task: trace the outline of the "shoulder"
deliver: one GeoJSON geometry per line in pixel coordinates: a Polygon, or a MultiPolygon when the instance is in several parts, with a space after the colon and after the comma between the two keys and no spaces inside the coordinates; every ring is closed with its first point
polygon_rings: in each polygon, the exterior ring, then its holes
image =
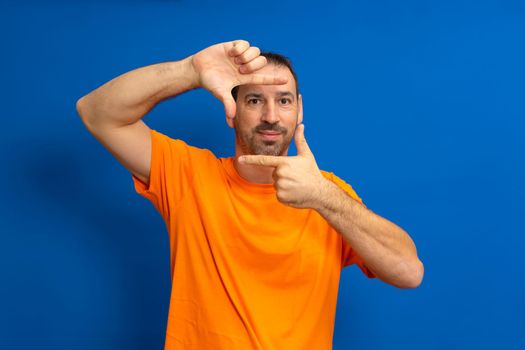
{"type": "Polygon", "coordinates": [[[178,154],[181,156],[185,156],[195,158],[210,159],[217,160],[217,158],[213,152],[208,149],[204,148],[200,148],[189,144],[181,139],[173,138],[163,133],[153,129],[151,129],[151,135],[153,147],[153,151],[162,152],[168,152],[172,154],[178,154]]]}
{"type": "Polygon", "coordinates": [[[356,192],[352,186],[336,175],[332,172],[321,170],[322,175],[326,178],[334,183],[343,190],[354,199],[360,202],[361,203],[363,203],[362,199],[358,196],[356,192]]]}

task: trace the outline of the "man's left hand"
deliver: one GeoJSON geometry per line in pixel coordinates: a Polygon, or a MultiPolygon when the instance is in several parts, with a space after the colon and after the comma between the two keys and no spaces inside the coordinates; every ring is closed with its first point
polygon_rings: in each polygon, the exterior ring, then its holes
{"type": "Polygon", "coordinates": [[[304,136],[304,124],[300,124],[295,131],[294,137],[297,150],[297,156],[279,156],[257,155],[248,155],[239,157],[239,161],[243,164],[250,164],[254,165],[274,167],[273,178],[278,200],[287,205],[298,208],[314,208],[320,197],[323,186],[326,180],[320,171],[315,160],[314,156],[309,147],[304,136]]]}

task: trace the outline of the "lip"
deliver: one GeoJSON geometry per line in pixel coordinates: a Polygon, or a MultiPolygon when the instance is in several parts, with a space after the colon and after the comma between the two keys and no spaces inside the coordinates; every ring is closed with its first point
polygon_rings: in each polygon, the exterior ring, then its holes
{"type": "Polygon", "coordinates": [[[280,132],[270,131],[262,131],[257,133],[262,136],[263,139],[270,140],[276,140],[280,137],[281,133],[280,132]]]}

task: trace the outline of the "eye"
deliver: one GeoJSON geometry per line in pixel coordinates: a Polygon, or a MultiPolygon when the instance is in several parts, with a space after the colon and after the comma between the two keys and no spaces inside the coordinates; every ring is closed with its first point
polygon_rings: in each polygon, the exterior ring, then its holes
{"type": "Polygon", "coordinates": [[[291,104],[291,100],[287,98],[282,98],[280,101],[282,102],[280,103],[286,105],[291,104]]]}
{"type": "Polygon", "coordinates": [[[248,100],[248,104],[259,104],[257,103],[261,101],[262,100],[253,98],[248,100]]]}

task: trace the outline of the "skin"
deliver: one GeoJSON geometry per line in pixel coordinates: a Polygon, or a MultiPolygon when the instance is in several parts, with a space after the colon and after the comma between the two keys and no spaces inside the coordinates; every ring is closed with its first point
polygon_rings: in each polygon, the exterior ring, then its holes
{"type": "Polygon", "coordinates": [[[296,130],[294,138],[298,152],[297,157],[257,155],[240,156],[239,164],[271,169],[278,200],[287,205],[298,208],[310,208],[317,211],[345,238],[371,271],[382,281],[400,288],[415,288],[419,286],[422,280],[424,272],[424,266],[418,258],[416,248],[411,238],[403,229],[386,219],[376,214],[348,195],[341,189],[321,174],[316,163],[315,158],[306,141],[304,134],[304,127],[302,123],[296,130]]]}
{"type": "Polygon", "coordinates": [[[273,183],[276,189],[277,199],[284,204],[297,208],[310,208],[319,212],[350,244],[371,271],[382,281],[400,288],[415,288],[419,286],[424,274],[424,266],[418,258],[415,244],[407,233],[400,227],[368,209],[322,175],[304,136],[302,97],[295,94],[295,82],[288,68],[265,64],[258,72],[270,76],[286,76],[288,80],[286,84],[276,85],[265,85],[249,84],[240,86],[236,106],[236,114],[227,120],[229,126],[235,129],[235,166],[239,174],[248,181],[256,183],[273,183]],[[266,140],[258,131],[263,130],[276,130],[282,132],[275,140],[266,140]],[[297,156],[287,156],[292,134],[298,151],[297,156]]]}
{"type": "Polygon", "coordinates": [[[241,85],[238,91],[236,107],[237,113],[233,119],[228,119],[229,126],[235,129],[235,160],[234,164],[239,174],[249,181],[257,183],[274,183],[273,175],[274,169],[250,164],[244,164],[237,161],[239,156],[253,154],[286,156],[296,128],[303,121],[302,104],[302,95],[297,95],[295,81],[290,71],[287,67],[272,65],[267,65],[258,71],[263,74],[287,77],[287,83],[280,85],[257,85],[253,84],[241,85]],[[269,139],[263,133],[272,131],[280,133],[275,140],[269,139]]]}
{"type": "Polygon", "coordinates": [[[348,195],[336,185],[322,176],[304,135],[302,96],[296,96],[295,82],[288,69],[267,64],[266,58],[260,55],[260,50],[244,40],[236,40],[210,46],[181,61],[161,63],[133,70],[108,82],[77,101],[77,110],[87,128],[126,168],[147,185],[149,181],[151,158],[151,147],[150,129],[141,119],[159,102],[195,88],[207,89],[224,104],[226,119],[229,126],[235,129],[235,166],[239,174],[248,181],[256,183],[273,183],[276,189],[277,199],[287,205],[298,208],[310,208],[316,210],[347,240],[369,268],[383,281],[401,288],[416,288],[422,281],[424,270],[423,265],[418,258],[415,246],[408,234],[398,226],[368,209],[348,195]],[[257,134],[262,129],[281,130],[281,134],[272,138],[257,134]],[[287,156],[292,135],[298,151],[297,156],[287,156]],[[295,97],[291,103],[281,101],[282,96],[278,92],[291,92],[295,97]],[[236,86],[240,86],[237,103],[233,98],[230,91],[236,86]],[[246,98],[253,93],[259,94],[260,102],[250,101],[246,98]]]}

